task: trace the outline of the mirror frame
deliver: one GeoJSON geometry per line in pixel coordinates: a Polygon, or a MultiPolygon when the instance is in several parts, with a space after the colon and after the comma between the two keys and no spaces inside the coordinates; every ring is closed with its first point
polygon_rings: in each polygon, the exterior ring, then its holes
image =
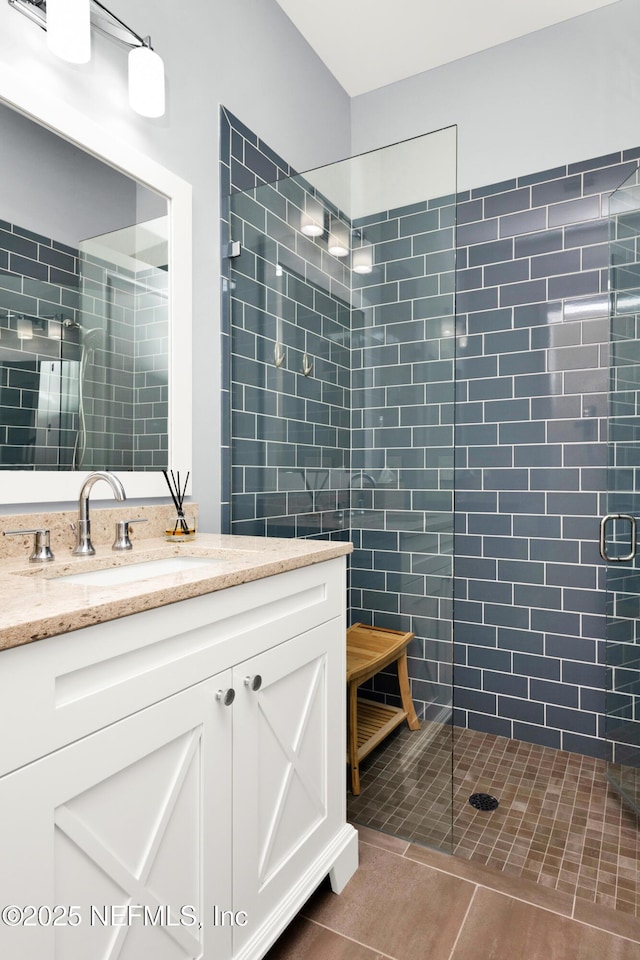
{"type": "MultiPolygon", "coordinates": [[[[62,101],[29,85],[29,81],[0,64],[0,101],[126,175],[167,198],[169,219],[169,358],[168,467],[178,469],[184,477],[192,467],[192,190],[190,184],[62,101]]],[[[1,505],[75,501],[84,478],[93,471],[0,470],[0,501],[1,505]]],[[[168,491],[161,471],[115,471],[123,482],[128,499],[167,497],[168,491]]],[[[191,495],[190,479],[186,494],[191,495]]]]}

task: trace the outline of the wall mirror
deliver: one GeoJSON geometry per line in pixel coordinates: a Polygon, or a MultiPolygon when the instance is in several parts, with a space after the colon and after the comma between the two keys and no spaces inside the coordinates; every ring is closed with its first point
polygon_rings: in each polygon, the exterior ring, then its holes
{"type": "Polygon", "coordinates": [[[34,92],[0,71],[0,271],[0,503],[41,503],[76,499],[82,476],[93,470],[111,470],[121,475],[129,498],[167,495],[161,470],[175,466],[186,474],[191,465],[191,189],[184,181],[66,106],[34,92]]]}

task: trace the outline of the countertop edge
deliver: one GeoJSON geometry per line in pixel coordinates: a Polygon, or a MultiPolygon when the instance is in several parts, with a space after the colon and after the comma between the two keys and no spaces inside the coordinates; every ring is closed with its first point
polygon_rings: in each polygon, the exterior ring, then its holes
{"type": "Polygon", "coordinates": [[[170,604],[208,594],[347,555],[354,549],[348,541],[319,541],[206,534],[179,548],[160,540],[138,541],[135,554],[123,559],[103,552],[99,557],[77,561],[63,560],[36,570],[23,562],[0,564],[0,582],[10,595],[0,629],[0,652],[170,604]],[[220,558],[227,565],[223,571],[213,574],[200,568],[107,587],[90,587],[68,583],[57,584],[56,579],[70,570],[78,572],[195,553],[200,557],[220,558]]]}

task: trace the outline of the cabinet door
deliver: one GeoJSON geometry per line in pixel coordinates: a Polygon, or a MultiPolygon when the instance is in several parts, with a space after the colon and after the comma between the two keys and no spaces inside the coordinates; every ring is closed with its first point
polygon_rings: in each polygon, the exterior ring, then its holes
{"type": "Polygon", "coordinates": [[[0,921],[0,956],[26,960],[179,960],[230,956],[230,928],[216,925],[211,916],[212,907],[230,908],[231,738],[232,710],[215,697],[218,689],[229,685],[230,671],[171,697],[0,779],[0,905],[77,907],[76,911],[56,913],[38,912],[35,926],[8,926],[0,921]],[[135,904],[148,910],[127,910],[135,904]]]}
{"type": "Polygon", "coordinates": [[[234,856],[233,896],[235,910],[247,911],[247,926],[234,926],[234,955],[241,951],[253,956],[251,940],[259,935],[260,926],[285,908],[293,890],[343,823],[342,809],[344,798],[344,634],[342,618],[337,618],[235,667],[234,740],[233,752],[234,812],[233,848],[234,856]],[[261,677],[259,689],[252,689],[252,678],[261,677]]]}

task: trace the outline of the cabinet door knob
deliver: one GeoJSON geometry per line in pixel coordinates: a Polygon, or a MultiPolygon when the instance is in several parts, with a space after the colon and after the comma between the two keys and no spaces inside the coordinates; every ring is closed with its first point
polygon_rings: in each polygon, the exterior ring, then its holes
{"type": "Polygon", "coordinates": [[[259,675],[252,676],[248,676],[244,678],[244,684],[248,687],[253,691],[259,690],[262,684],[262,677],[259,675]]]}
{"type": "Polygon", "coordinates": [[[225,690],[218,690],[216,694],[216,700],[220,701],[226,706],[230,706],[233,702],[235,698],[235,691],[233,688],[229,688],[225,690]]]}

